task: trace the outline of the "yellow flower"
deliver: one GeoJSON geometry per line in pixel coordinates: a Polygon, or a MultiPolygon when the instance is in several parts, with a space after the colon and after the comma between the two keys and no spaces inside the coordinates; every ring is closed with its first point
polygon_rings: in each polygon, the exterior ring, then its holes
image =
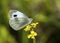
{"type": "Polygon", "coordinates": [[[32,30],[28,36],[28,38],[35,39],[35,36],[37,36],[37,33],[36,32],[32,30]]]}
{"type": "Polygon", "coordinates": [[[38,23],[38,22],[34,23],[31,24],[33,28],[37,28],[36,27],[38,23]]]}
{"type": "Polygon", "coordinates": [[[28,31],[29,31],[31,27],[30,25],[27,25],[25,29],[23,30],[28,31]]]}
{"type": "Polygon", "coordinates": [[[29,26],[28,24],[24,30],[27,31],[31,32],[30,33],[28,36],[28,38],[35,39],[35,38],[37,35],[38,34],[34,31],[33,31],[35,27],[36,29],[36,27],[38,23],[37,21],[36,23],[31,23],[29,26]]]}

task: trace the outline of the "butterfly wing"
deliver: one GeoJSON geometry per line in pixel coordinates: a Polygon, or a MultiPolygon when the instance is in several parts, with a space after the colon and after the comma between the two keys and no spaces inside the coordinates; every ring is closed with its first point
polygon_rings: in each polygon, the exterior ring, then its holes
{"type": "Polygon", "coordinates": [[[21,29],[24,28],[24,27],[32,22],[32,19],[30,18],[23,19],[25,18],[19,18],[19,20],[17,20],[13,19],[9,21],[10,26],[15,30],[16,30],[16,31],[21,29]]]}
{"type": "Polygon", "coordinates": [[[10,18],[9,23],[11,27],[15,30],[19,30],[23,28],[27,25],[31,23],[32,19],[27,17],[27,16],[20,12],[16,10],[10,10],[9,15],[10,13],[10,18]],[[15,18],[14,15],[17,15],[15,18]]]}

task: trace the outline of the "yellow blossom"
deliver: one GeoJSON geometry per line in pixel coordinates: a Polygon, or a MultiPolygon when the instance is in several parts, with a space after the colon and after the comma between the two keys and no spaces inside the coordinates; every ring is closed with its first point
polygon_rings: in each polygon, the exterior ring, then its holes
{"type": "Polygon", "coordinates": [[[38,22],[34,23],[31,24],[33,28],[37,28],[36,27],[38,23],[38,22]]]}
{"type": "Polygon", "coordinates": [[[27,25],[25,29],[23,30],[28,31],[29,31],[31,27],[30,25],[27,25]]]}
{"type": "Polygon", "coordinates": [[[35,36],[37,36],[37,33],[36,32],[32,30],[28,36],[28,38],[35,39],[35,36]]]}

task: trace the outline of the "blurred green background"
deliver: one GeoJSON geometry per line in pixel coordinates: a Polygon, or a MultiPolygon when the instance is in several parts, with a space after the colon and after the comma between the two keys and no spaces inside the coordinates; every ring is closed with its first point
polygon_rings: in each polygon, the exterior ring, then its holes
{"type": "Polygon", "coordinates": [[[35,22],[39,22],[39,23],[36,29],[35,29],[38,34],[38,36],[36,38],[36,43],[60,43],[60,0],[0,0],[0,43],[33,43],[32,39],[28,39],[27,36],[28,33],[26,32],[22,29],[18,31],[14,31],[9,25],[9,13],[8,15],[9,10],[14,9],[14,10],[18,10],[22,12],[28,16],[28,17],[33,18],[34,23],[35,22]]]}

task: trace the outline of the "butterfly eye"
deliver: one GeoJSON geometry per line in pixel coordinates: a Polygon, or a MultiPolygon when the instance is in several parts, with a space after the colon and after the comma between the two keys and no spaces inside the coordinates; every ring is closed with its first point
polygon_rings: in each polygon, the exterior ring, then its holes
{"type": "Polygon", "coordinates": [[[15,15],[12,16],[17,17],[16,13],[15,15]]]}

